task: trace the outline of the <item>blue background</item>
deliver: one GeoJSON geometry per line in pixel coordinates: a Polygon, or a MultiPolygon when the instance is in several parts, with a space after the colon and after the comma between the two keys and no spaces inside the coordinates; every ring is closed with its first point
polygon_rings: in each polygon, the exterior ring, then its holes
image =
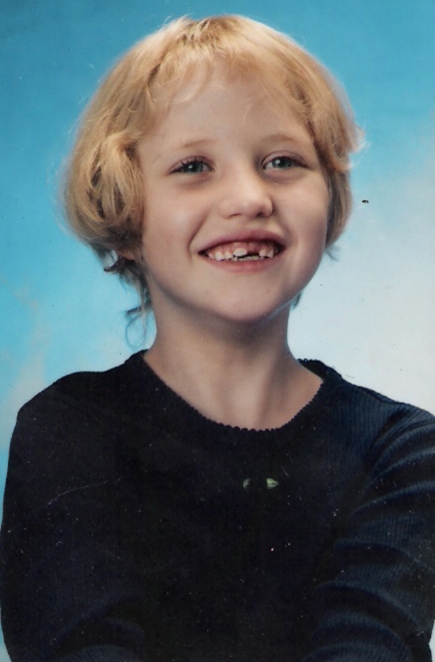
{"type": "MultiPolygon", "coordinates": [[[[435,112],[435,56],[433,42],[434,0],[303,0],[237,1],[212,0],[206,4],[206,13],[239,13],[267,23],[295,38],[326,64],[346,88],[366,137],[366,146],[356,158],[353,179],[355,206],[351,224],[339,244],[339,261],[325,260],[294,314],[290,330],[292,346],[297,355],[319,358],[333,365],[349,379],[435,411],[435,221],[435,112]]],[[[165,0],[156,5],[145,0],[75,0],[63,3],[49,0],[0,0],[1,243],[0,249],[0,491],[4,481],[9,440],[19,406],[59,376],[80,369],[101,369],[120,362],[143,343],[141,328],[126,339],[123,311],[134,303],[134,296],[122,288],[114,277],[105,276],[91,252],[73,240],[64,227],[57,200],[58,172],[72,142],[75,122],[105,71],[124,50],[168,19],[188,14],[194,17],[204,16],[204,1],[165,0]]],[[[0,650],[0,662],[7,660],[6,652],[0,650]]]]}

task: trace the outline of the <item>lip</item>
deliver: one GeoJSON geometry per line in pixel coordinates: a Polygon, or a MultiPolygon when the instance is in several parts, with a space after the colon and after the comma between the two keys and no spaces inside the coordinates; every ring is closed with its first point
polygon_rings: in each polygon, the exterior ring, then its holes
{"type": "Polygon", "coordinates": [[[227,243],[257,241],[272,242],[276,244],[280,247],[280,254],[286,247],[285,242],[281,236],[272,232],[261,230],[245,230],[243,231],[239,230],[233,232],[227,233],[211,240],[199,250],[199,253],[203,255],[207,251],[220,245],[227,243]]]}

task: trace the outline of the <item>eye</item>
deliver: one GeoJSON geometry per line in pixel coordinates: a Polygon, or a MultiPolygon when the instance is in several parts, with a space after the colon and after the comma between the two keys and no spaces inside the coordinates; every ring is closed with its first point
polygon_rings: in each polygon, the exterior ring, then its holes
{"type": "Polygon", "coordinates": [[[288,169],[299,167],[304,167],[304,164],[300,158],[284,155],[274,157],[268,161],[263,165],[263,169],[267,170],[270,169],[275,169],[279,170],[288,169]]]}
{"type": "Polygon", "coordinates": [[[175,168],[172,172],[177,173],[197,174],[200,173],[207,172],[211,170],[210,166],[201,158],[190,158],[182,161],[180,165],[175,168]]]}

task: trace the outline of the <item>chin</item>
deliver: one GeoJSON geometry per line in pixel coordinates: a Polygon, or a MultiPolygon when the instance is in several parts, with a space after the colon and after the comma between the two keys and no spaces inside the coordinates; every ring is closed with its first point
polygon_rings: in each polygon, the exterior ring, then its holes
{"type": "Polygon", "coordinates": [[[247,308],[246,305],[240,305],[231,310],[219,311],[217,316],[224,324],[233,325],[238,328],[243,327],[247,330],[251,329],[253,330],[258,329],[259,326],[263,326],[274,320],[279,316],[284,316],[286,323],[290,312],[291,302],[287,303],[278,307],[271,308],[259,307],[255,308],[251,307],[247,308]]]}

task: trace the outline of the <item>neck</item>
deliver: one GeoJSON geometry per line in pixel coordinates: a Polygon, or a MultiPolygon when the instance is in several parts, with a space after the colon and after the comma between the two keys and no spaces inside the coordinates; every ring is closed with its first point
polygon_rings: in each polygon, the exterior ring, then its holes
{"type": "Polygon", "coordinates": [[[294,416],[315,395],[321,380],[300,365],[293,356],[287,342],[288,313],[286,313],[272,320],[254,325],[194,325],[188,328],[174,324],[166,324],[161,329],[156,319],[157,334],[155,342],[146,355],[145,360],[167,385],[207,418],[229,425],[245,428],[263,429],[280,427],[294,416]]]}

